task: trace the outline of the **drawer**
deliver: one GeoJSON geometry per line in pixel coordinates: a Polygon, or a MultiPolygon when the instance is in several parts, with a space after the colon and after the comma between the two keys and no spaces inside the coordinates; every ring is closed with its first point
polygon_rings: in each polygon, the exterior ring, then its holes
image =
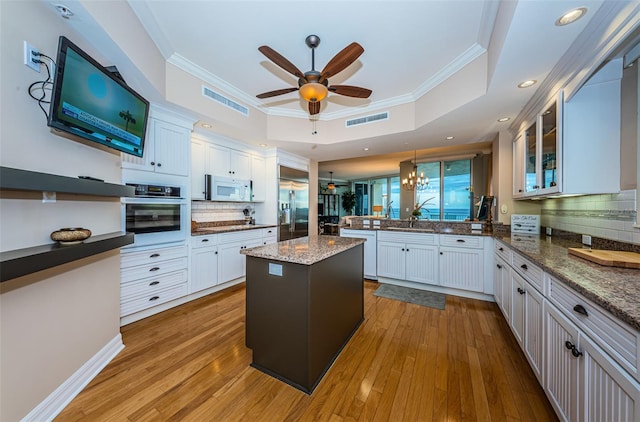
{"type": "Polygon", "coordinates": [[[272,227],[268,228],[263,228],[262,231],[262,237],[264,238],[273,236],[277,238],[277,234],[276,229],[275,227],[272,227]]]}
{"type": "Polygon", "coordinates": [[[640,375],[638,365],[638,332],[612,316],[599,306],[586,299],[578,293],[553,277],[550,277],[550,300],[566,315],[577,323],[579,327],[586,333],[615,360],[628,370],[638,380],[640,375]],[[582,307],[587,314],[580,313],[578,306],[582,307]]]}
{"type": "Polygon", "coordinates": [[[494,250],[495,255],[500,256],[507,264],[511,265],[512,260],[511,258],[512,252],[511,254],[511,249],[500,242],[496,241],[495,243],[494,250]]]}
{"type": "Polygon", "coordinates": [[[381,241],[403,243],[410,243],[426,245],[437,245],[437,235],[429,233],[414,233],[390,231],[383,230],[378,232],[377,233],[377,239],[381,241]]]}
{"type": "Polygon", "coordinates": [[[159,262],[133,267],[121,269],[121,283],[125,283],[140,279],[145,279],[152,276],[160,276],[172,272],[182,270],[187,268],[187,257],[184,257],[171,260],[159,262]]]}
{"type": "Polygon", "coordinates": [[[512,253],[512,266],[515,270],[535,287],[540,292],[544,294],[545,293],[544,284],[544,273],[541,268],[534,264],[529,260],[516,253],[512,253]]]}
{"type": "Polygon", "coordinates": [[[277,235],[275,234],[269,236],[263,237],[263,245],[274,244],[272,243],[277,243],[277,235]]]}
{"type": "Polygon", "coordinates": [[[188,293],[188,287],[186,282],[154,293],[149,295],[136,297],[138,298],[125,301],[121,301],[121,317],[153,307],[187,295],[188,293]]]}
{"type": "Polygon", "coordinates": [[[187,257],[188,254],[187,245],[175,247],[151,249],[139,252],[127,253],[121,253],[121,268],[126,268],[141,265],[151,264],[155,262],[167,260],[182,257],[187,257]]]}
{"type": "Polygon", "coordinates": [[[174,272],[162,275],[154,276],[144,279],[129,282],[121,284],[121,301],[126,301],[141,295],[151,295],[157,292],[187,281],[187,272],[186,269],[174,272]]]}
{"type": "Polygon", "coordinates": [[[479,236],[453,235],[440,235],[440,245],[445,246],[465,248],[483,249],[483,237],[479,236]]]}
{"type": "Polygon", "coordinates": [[[262,229],[249,229],[233,232],[223,233],[219,234],[218,242],[221,244],[235,243],[239,242],[242,243],[247,242],[254,239],[262,239],[262,229]]]}
{"type": "Polygon", "coordinates": [[[191,248],[194,249],[210,246],[217,245],[218,239],[218,234],[213,234],[215,235],[193,236],[191,239],[191,248]]]}

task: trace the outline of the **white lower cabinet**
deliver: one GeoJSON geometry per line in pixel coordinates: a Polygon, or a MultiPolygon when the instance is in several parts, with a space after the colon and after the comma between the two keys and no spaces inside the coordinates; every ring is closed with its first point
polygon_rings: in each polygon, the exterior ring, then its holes
{"type": "Polygon", "coordinates": [[[377,276],[428,284],[438,284],[438,251],[435,234],[420,234],[380,231],[378,235],[377,250],[377,276]]]}
{"type": "Polygon", "coordinates": [[[525,298],[525,313],[524,320],[525,324],[524,337],[524,351],[534,373],[541,384],[543,383],[543,358],[544,348],[543,311],[544,299],[543,295],[527,283],[525,298]]]}
{"type": "Polygon", "coordinates": [[[582,371],[580,367],[584,362],[573,355],[579,353],[579,335],[577,327],[562,314],[547,302],[544,314],[545,334],[547,343],[545,357],[545,379],[544,388],[551,403],[560,419],[567,421],[579,421],[579,410],[581,406],[580,400],[584,397],[581,390],[584,381],[581,376],[582,371]]]}
{"type": "Polygon", "coordinates": [[[244,249],[263,245],[263,237],[262,230],[258,229],[246,230],[236,232],[232,232],[220,234],[218,240],[218,258],[219,262],[218,269],[218,283],[221,284],[245,276],[246,272],[246,257],[239,252],[244,249]]]}
{"type": "Polygon", "coordinates": [[[218,256],[217,235],[200,236],[192,238],[191,263],[190,293],[197,292],[214,286],[218,284],[218,256]]]}
{"type": "Polygon", "coordinates": [[[513,253],[512,266],[508,266],[505,260],[504,245],[499,245],[503,250],[495,253],[496,270],[494,280],[496,299],[535,374],[561,421],[601,422],[640,421],[640,385],[637,374],[638,350],[640,332],[611,317],[603,310],[578,294],[519,254],[513,253]],[[507,304],[508,297],[512,303],[507,304]]]}
{"type": "Polygon", "coordinates": [[[511,275],[510,266],[500,257],[496,255],[495,259],[494,278],[494,291],[495,299],[506,320],[510,322],[511,308],[511,275]]]}
{"type": "Polygon", "coordinates": [[[187,274],[187,261],[188,251],[186,246],[165,247],[121,252],[121,317],[135,313],[187,295],[188,291],[187,274]]]}
{"type": "Polygon", "coordinates": [[[443,286],[458,289],[480,292],[484,291],[483,266],[483,250],[479,249],[467,249],[447,247],[441,246],[439,251],[440,257],[439,261],[440,275],[440,284],[443,286]]]}

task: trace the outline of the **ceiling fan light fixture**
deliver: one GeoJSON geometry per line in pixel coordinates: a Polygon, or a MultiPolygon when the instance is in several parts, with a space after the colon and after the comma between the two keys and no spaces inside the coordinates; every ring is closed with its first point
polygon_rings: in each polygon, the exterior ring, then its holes
{"type": "Polygon", "coordinates": [[[299,88],[299,94],[305,101],[310,102],[319,102],[323,100],[327,96],[328,92],[328,88],[324,85],[319,83],[314,82],[310,82],[303,85],[299,88]]]}

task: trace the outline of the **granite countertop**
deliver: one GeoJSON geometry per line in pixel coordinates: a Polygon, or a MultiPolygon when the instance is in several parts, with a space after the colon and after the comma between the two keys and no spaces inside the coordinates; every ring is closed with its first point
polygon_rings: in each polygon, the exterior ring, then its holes
{"type": "Polygon", "coordinates": [[[347,238],[337,236],[323,235],[310,235],[312,236],[298,238],[258,247],[240,250],[240,253],[248,256],[305,265],[311,265],[349,249],[365,242],[365,239],[347,238]]]}
{"type": "Polygon", "coordinates": [[[275,225],[261,224],[250,225],[246,224],[239,224],[237,225],[223,225],[207,227],[200,227],[195,229],[191,231],[191,235],[194,236],[206,235],[238,231],[276,227],[275,225]]]}
{"type": "Polygon", "coordinates": [[[517,235],[495,236],[497,240],[509,246],[514,250],[538,265],[545,271],[588,299],[599,305],[621,320],[640,331],[640,270],[605,266],[599,265],[568,253],[568,247],[582,247],[580,243],[556,237],[517,235]]]}

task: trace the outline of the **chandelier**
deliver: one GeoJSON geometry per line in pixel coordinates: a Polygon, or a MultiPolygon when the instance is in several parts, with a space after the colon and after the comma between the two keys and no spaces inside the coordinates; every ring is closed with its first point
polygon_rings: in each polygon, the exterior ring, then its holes
{"type": "Polygon", "coordinates": [[[402,185],[403,189],[410,191],[417,190],[421,190],[425,189],[428,185],[429,181],[428,177],[425,177],[422,171],[418,176],[417,167],[417,159],[416,152],[414,149],[414,161],[413,170],[409,173],[408,177],[402,178],[402,185]]]}

